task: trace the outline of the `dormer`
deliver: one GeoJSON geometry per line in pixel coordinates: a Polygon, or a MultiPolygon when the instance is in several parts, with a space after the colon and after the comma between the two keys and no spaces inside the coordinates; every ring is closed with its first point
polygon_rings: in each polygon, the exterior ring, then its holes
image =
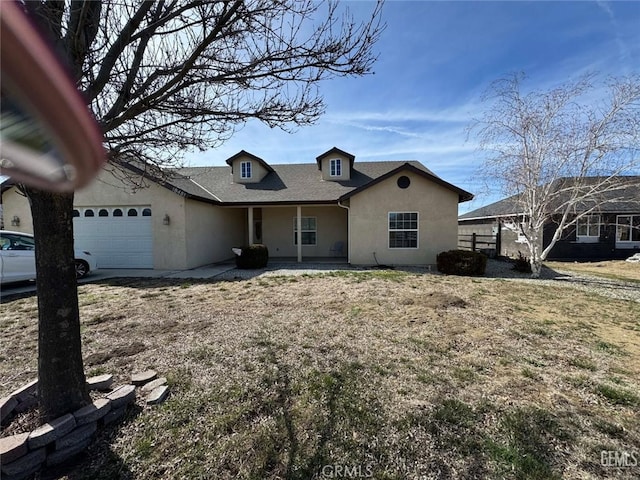
{"type": "Polygon", "coordinates": [[[317,157],[318,168],[322,173],[322,179],[328,181],[347,181],[351,179],[351,171],[352,171],[355,158],[356,157],[335,147],[317,157]]]}
{"type": "Polygon", "coordinates": [[[265,176],[274,170],[262,159],[243,150],[239,152],[225,161],[232,169],[233,182],[242,184],[255,183],[262,181],[265,176]]]}

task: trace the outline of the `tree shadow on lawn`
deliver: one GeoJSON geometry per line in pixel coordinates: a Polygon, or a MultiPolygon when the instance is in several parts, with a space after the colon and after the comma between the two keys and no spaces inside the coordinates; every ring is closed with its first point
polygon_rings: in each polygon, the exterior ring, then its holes
{"type": "Polygon", "coordinates": [[[135,448],[129,454],[142,470],[134,476],[124,460],[108,446],[118,434],[117,430],[100,438],[89,452],[89,458],[68,476],[69,480],[153,478],[269,479],[304,480],[330,478],[371,478],[391,480],[429,478],[485,478],[546,479],[560,478],[578,441],[573,436],[572,413],[535,407],[463,402],[450,392],[446,395],[436,393],[429,402],[396,410],[385,390],[378,387],[379,373],[356,361],[338,363],[329,368],[295,367],[284,361],[281,353],[286,347],[266,338],[257,339],[259,368],[248,373],[246,382],[196,387],[185,372],[180,372],[182,385],[172,385],[172,397],[131,428],[127,444],[135,448]]]}

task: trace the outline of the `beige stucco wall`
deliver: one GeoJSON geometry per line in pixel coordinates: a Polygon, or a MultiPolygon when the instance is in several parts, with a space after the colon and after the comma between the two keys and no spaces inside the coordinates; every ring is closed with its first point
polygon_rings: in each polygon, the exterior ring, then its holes
{"type": "Polygon", "coordinates": [[[245,242],[245,230],[246,216],[245,209],[233,208],[223,208],[193,200],[187,200],[185,209],[187,230],[186,235],[186,268],[192,268],[233,258],[231,248],[242,246],[245,242]]]}
{"type": "Polygon", "coordinates": [[[24,196],[19,194],[16,188],[12,188],[2,194],[4,226],[5,230],[17,231],[27,233],[33,234],[33,225],[29,202],[24,196]],[[11,226],[11,220],[16,214],[20,220],[20,226],[11,226]]]}
{"type": "Polygon", "coordinates": [[[233,178],[233,183],[258,183],[267,175],[268,171],[256,160],[244,155],[237,158],[232,162],[233,178]],[[247,161],[251,162],[251,178],[241,178],[241,163],[247,161]]]}
{"type": "MultiPolygon", "coordinates": [[[[303,245],[302,250],[303,259],[311,257],[327,257],[332,256],[330,249],[336,241],[344,241],[344,253],[347,253],[347,241],[348,219],[346,210],[336,206],[302,206],[302,217],[316,217],[316,224],[317,230],[316,241],[317,245],[313,246],[303,245]]],[[[268,248],[271,257],[297,257],[297,247],[294,243],[293,230],[293,220],[297,214],[296,206],[290,207],[276,207],[262,208],[263,242],[268,248]]]]}
{"type": "Polygon", "coordinates": [[[374,252],[380,264],[395,265],[424,265],[436,263],[436,254],[446,250],[455,249],[457,245],[457,229],[458,194],[412,172],[401,172],[351,197],[350,202],[351,253],[350,262],[357,265],[375,265],[374,252]],[[408,249],[388,248],[388,212],[418,212],[419,232],[417,249],[408,249]],[[404,174],[412,181],[407,189],[400,189],[397,185],[397,179],[404,174]]]}
{"type": "MultiPolygon", "coordinates": [[[[135,190],[122,184],[115,176],[105,169],[90,186],[75,193],[74,207],[102,206],[106,207],[131,206],[150,206],[152,210],[153,252],[154,269],[186,269],[224,260],[232,257],[231,247],[244,244],[246,214],[243,209],[228,209],[205,203],[187,199],[152,182],[147,182],[147,187],[135,190]],[[166,225],[162,222],[166,214],[170,217],[170,224],[166,225]],[[219,239],[216,243],[211,240],[214,235],[219,239]]],[[[29,233],[33,232],[32,219],[27,199],[17,193],[16,189],[11,189],[3,195],[5,222],[6,228],[29,233]],[[10,227],[10,219],[14,215],[19,215],[21,223],[19,227],[10,227]]]]}
{"type": "Polygon", "coordinates": [[[176,269],[187,268],[188,263],[185,249],[175,247],[184,244],[186,236],[185,215],[185,207],[186,199],[152,182],[147,182],[147,188],[134,189],[125,185],[106,170],[99,175],[98,179],[86,188],[75,192],[74,206],[78,207],[93,206],[103,206],[112,207],[129,205],[150,206],[152,211],[153,249],[154,269],[176,269]],[[163,219],[166,214],[170,217],[170,225],[163,225],[163,219]]]}
{"type": "Polygon", "coordinates": [[[350,179],[350,163],[349,159],[345,156],[335,152],[321,159],[321,174],[323,180],[332,181],[345,181],[350,179]],[[341,176],[330,176],[330,159],[342,159],[342,167],[341,176]]]}

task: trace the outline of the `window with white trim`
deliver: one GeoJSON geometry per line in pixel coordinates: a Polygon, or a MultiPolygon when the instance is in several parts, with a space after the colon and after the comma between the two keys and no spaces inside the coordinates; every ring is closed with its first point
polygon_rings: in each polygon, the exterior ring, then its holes
{"type": "Polygon", "coordinates": [[[600,228],[601,220],[599,215],[588,215],[578,219],[576,225],[576,237],[578,242],[597,242],[600,235],[600,228]]]}
{"type": "Polygon", "coordinates": [[[243,161],[245,162],[241,162],[241,178],[247,179],[252,177],[252,165],[250,161],[243,161]]]}
{"type": "Polygon", "coordinates": [[[621,243],[628,242],[640,242],[640,215],[617,215],[616,237],[616,241],[621,243]]]}
{"type": "Polygon", "coordinates": [[[342,175],[342,160],[340,159],[331,159],[330,162],[330,176],[334,177],[338,177],[342,175]]]}
{"type": "MultiPolygon", "coordinates": [[[[315,246],[317,239],[317,224],[316,217],[301,217],[301,242],[303,246],[315,246]]],[[[293,235],[294,239],[293,244],[297,246],[297,234],[298,230],[297,225],[297,217],[293,217],[293,235]]]]}
{"type": "Polygon", "coordinates": [[[418,212],[388,212],[388,228],[389,248],[418,248],[418,212]]]}

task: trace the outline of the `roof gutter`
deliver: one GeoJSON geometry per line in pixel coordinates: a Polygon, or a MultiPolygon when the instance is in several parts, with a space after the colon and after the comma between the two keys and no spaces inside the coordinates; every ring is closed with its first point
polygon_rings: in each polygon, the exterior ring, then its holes
{"type": "Polygon", "coordinates": [[[480,220],[493,219],[510,218],[517,217],[525,215],[524,213],[507,213],[505,214],[488,215],[482,216],[472,217],[458,218],[458,221],[469,221],[480,220]]]}

